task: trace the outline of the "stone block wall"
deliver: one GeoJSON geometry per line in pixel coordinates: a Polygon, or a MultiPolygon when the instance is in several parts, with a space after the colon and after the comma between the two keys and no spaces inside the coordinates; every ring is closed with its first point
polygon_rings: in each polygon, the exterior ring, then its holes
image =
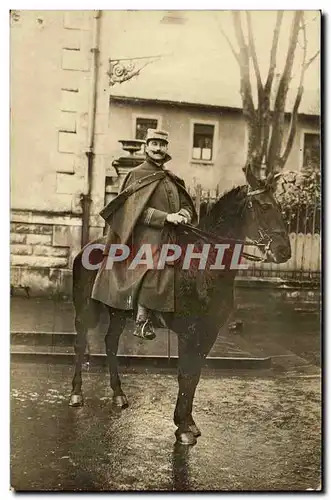
{"type": "Polygon", "coordinates": [[[48,215],[37,215],[31,212],[18,213],[14,211],[12,215],[11,230],[11,290],[13,295],[23,289],[30,295],[56,295],[70,297],[72,285],[71,278],[71,271],[73,259],[80,249],[81,227],[81,220],[70,216],[64,217],[56,217],[48,215]]]}

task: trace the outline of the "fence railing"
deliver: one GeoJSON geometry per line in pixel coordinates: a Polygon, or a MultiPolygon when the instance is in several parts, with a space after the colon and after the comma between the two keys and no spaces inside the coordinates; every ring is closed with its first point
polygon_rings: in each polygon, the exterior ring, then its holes
{"type": "MultiPolygon", "coordinates": [[[[321,271],[321,235],[320,237],[321,211],[315,199],[312,204],[301,210],[287,211],[284,216],[286,221],[290,240],[292,253],[291,258],[285,263],[281,264],[252,262],[248,262],[249,269],[240,271],[240,275],[247,276],[252,276],[264,278],[273,277],[277,277],[285,279],[304,280],[319,280],[321,271]]],[[[203,190],[199,184],[195,187],[189,189],[190,194],[193,199],[195,206],[200,218],[207,214],[217,199],[219,199],[221,192],[218,185],[215,189],[207,190],[203,190]]],[[[250,248],[250,252],[258,256],[259,250],[250,248]]]]}

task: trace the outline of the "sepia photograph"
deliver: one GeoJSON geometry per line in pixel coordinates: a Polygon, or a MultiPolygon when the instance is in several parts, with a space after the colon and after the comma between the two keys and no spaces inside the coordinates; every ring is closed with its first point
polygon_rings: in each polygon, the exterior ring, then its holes
{"type": "Polygon", "coordinates": [[[322,265],[321,75],[323,11],[317,10],[30,10],[9,10],[10,120],[10,478],[9,490],[20,492],[324,492],[322,440],[322,374],[321,287],[322,265]]]}

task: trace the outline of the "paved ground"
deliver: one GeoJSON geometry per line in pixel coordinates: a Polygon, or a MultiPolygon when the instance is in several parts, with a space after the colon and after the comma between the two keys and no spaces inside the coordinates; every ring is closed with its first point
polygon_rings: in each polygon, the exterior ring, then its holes
{"type": "Polygon", "coordinates": [[[173,374],[127,373],[123,375],[124,387],[130,402],[130,408],[122,411],[112,407],[106,372],[85,373],[85,386],[86,406],[80,409],[68,408],[67,401],[70,390],[71,367],[21,364],[12,364],[11,393],[12,397],[11,440],[12,453],[11,484],[17,490],[225,490],[303,490],[316,487],[320,478],[320,378],[315,376],[288,376],[280,375],[268,377],[237,376],[208,374],[202,378],[197,392],[195,404],[195,418],[203,433],[195,447],[188,449],[174,446],[174,429],[172,418],[177,388],[176,378],[173,374]]]}
{"type": "MultiPolygon", "coordinates": [[[[304,490],[317,487],[320,479],[321,444],[320,439],[321,416],[320,391],[320,323],[318,311],[297,305],[293,307],[276,303],[271,295],[256,296],[251,291],[238,306],[235,319],[243,321],[244,328],[233,331],[223,327],[210,356],[272,356],[272,369],[267,372],[206,373],[199,384],[195,402],[195,417],[203,433],[196,446],[189,450],[176,446],[172,419],[177,389],[176,375],[146,371],[124,373],[122,377],[131,408],[122,411],[112,407],[107,374],[93,366],[91,373],[85,373],[85,408],[75,409],[67,407],[72,370],[69,366],[19,364],[12,363],[11,449],[12,453],[11,484],[15,490],[109,490],[194,490],[256,490],[304,490]]],[[[72,305],[67,302],[14,297],[11,302],[11,331],[74,332],[72,305]]],[[[176,337],[172,335],[169,347],[167,332],[160,333],[156,341],[143,343],[133,338],[129,323],[120,345],[121,354],[176,355],[176,337]]],[[[92,352],[103,352],[103,333],[108,325],[106,315],[92,339],[92,352]]]]}

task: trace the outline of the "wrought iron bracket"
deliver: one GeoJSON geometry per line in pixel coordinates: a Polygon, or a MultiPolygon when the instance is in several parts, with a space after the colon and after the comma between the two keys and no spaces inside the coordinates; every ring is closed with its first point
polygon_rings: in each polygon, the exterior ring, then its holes
{"type": "Polygon", "coordinates": [[[113,59],[109,59],[109,69],[107,73],[109,80],[109,85],[113,86],[118,83],[122,83],[133,78],[135,76],[139,75],[140,71],[144,68],[149,64],[158,60],[162,57],[160,54],[156,56],[150,56],[133,58],[113,59]]]}

